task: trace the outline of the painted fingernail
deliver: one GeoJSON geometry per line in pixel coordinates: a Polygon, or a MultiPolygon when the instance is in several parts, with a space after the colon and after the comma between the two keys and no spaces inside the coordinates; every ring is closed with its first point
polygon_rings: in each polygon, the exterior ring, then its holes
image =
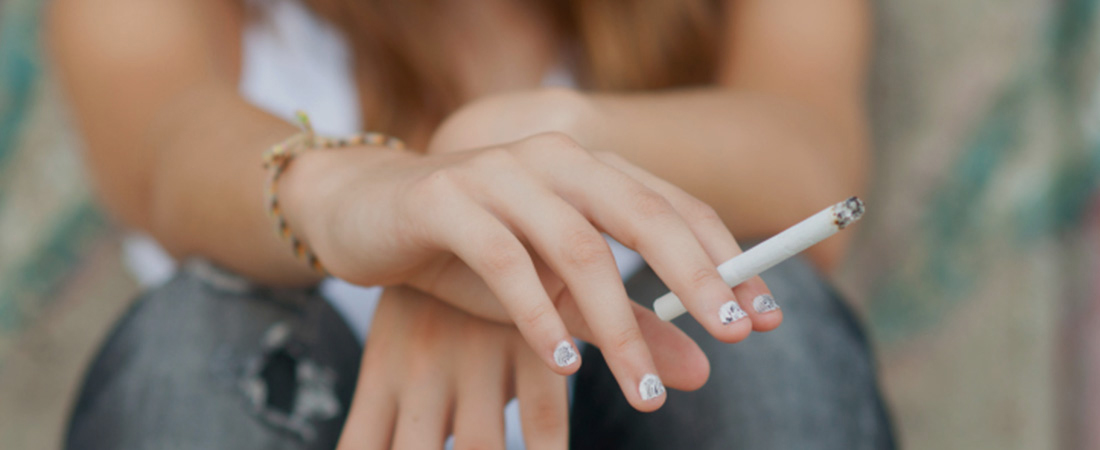
{"type": "Polygon", "coordinates": [[[657,375],[651,374],[645,374],[642,378],[639,387],[639,392],[643,401],[647,401],[660,396],[665,393],[665,388],[657,375]]]}
{"type": "Polygon", "coordinates": [[[728,301],[720,307],[719,312],[720,321],[724,325],[726,325],[743,318],[747,317],[747,313],[742,309],[736,301],[728,301]]]}
{"type": "Polygon", "coordinates": [[[779,309],[779,307],[774,298],[769,294],[763,294],[756,297],[753,301],[753,308],[758,313],[763,313],[779,309]]]}
{"type": "Polygon", "coordinates": [[[553,357],[556,364],[560,367],[566,367],[576,362],[580,358],[572,342],[563,339],[557,346],[554,352],[553,357]]]}

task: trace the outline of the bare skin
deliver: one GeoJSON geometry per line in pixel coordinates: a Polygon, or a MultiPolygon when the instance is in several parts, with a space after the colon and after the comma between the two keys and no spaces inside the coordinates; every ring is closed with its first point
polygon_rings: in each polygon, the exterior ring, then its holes
{"type": "MultiPolygon", "coordinates": [[[[565,379],[548,370],[542,362],[521,340],[513,327],[489,323],[446,306],[421,293],[407,288],[387,288],[376,312],[375,324],[371,329],[354,400],[340,444],[340,449],[442,448],[447,435],[455,435],[455,449],[504,449],[503,407],[510,398],[518,397],[524,438],[529,449],[566,449],[568,444],[568,409],[565,379]]],[[[709,368],[707,360],[697,345],[674,325],[661,321],[650,311],[635,304],[634,312],[644,331],[644,338],[655,350],[657,369],[667,386],[683,390],[695,390],[705,383],[709,368]]],[[[580,315],[567,313],[567,320],[580,339],[592,340],[591,330],[583,323],[573,323],[580,315]]]]}
{"type": "MultiPolygon", "coordinates": [[[[317,280],[275,238],[254,232],[268,224],[259,204],[264,175],[255,162],[263,149],[297,131],[294,127],[246,103],[236,92],[242,12],[231,3],[216,1],[59,0],[50,8],[48,38],[88,147],[89,161],[102,200],[128,225],[149,231],[175,255],[201,254],[253,278],[273,283],[309,283],[317,280]]],[[[731,2],[722,74],[715,86],[699,91],[609,96],[583,94],[609,113],[585,118],[585,129],[569,134],[587,149],[614,152],[713,206],[736,236],[764,237],[817,210],[824,203],[863,191],[867,161],[866,120],[862,104],[863,74],[868,52],[868,12],[860,0],[829,4],[790,0],[731,2]],[[769,188],[769,202],[760,201],[759,187],[769,188]],[[831,181],[795,183],[804,179],[831,181]]],[[[827,269],[841,256],[844,236],[815,248],[814,259],[827,269]]],[[[425,148],[426,136],[410,140],[416,147],[425,148]]],[[[508,81],[513,93],[523,81],[508,81]]],[[[483,90],[470,96],[501,93],[483,90]]]]}
{"type": "MultiPolygon", "coordinates": [[[[336,275],[361,284],[410,284],[480,317],[514,322],[540,360],[558,374],[575,372],[577,364],[561,369],[550,360],[553,345],[575,333],[565,312],[573,307],[591,327],[630,403],[642,411],[658,408],[665,397],[643,402],[636,389],[638,376],[657,371],[655,349],[647,344],[605,247],[592,234],[603,230],[640,251],[710,332],[727,343],[779,326],[780,311],[725,326],[716,322],[717,306],[734,299],[742,303],[767,289],[758,278],[732,290],[722,285],[713,265],[741,251],[732,236],[764,237],[832,202],[861,191],[866,174],[866,124],[861,97],[868,42],[867,7],[859,0],[825,4],[801,0],[729,2],[722,70],[714,86],[694,90],[620,95],[536,90],[534,83],[552,58],[553,36],[537,36],[539,27],[493,27],[508,20],[473,21],[490,35],[512,36],[521,28],[537,31],[521,40],[534,57],[516,79],[466,84],[463,94],[472,99],[499,94],[457,111],[439,130],[409,140],[427,156],[364,148],[313,154],[296,161],[280,186],[288,219],[336,275]],[[476,246],[439,223],[465,224],[469,230],[491,229],[476,246]],[[501,186],[522,186],[534,197],[507,198],[501,186]],[[442,216],[438,208],[458,202],[467,205],[442,216]],[[558,210],[552,221],[538,214],[558,210]]],[[[242,11],[231,3],[212,0],[56,0],[49,13],[49,40],[88,150],[88,161],[102,199],[126,225],[147,231],[176,256],[201,255],[259,281],[295,285],[314,283],[318,279],[273,236],[261,202],[265,174],[257,163],[264,148],[296,132],[293,126],[248,104],[236,93],[242,11]]],[[[484,66],[463,67],[469,81],[495,79],[491,62],[518,50],[480,46],[502,40],[487,38],[468,43],[484,66]]],[[[825,269],[842,255],[842,236],[815,248],[812,258],[825,269]]],[[[522,13],[501,9],[508,18],[522,13]]]]}

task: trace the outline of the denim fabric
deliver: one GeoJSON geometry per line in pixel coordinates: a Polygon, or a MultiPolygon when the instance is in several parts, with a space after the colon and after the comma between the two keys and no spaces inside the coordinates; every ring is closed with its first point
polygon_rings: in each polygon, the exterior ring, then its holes
{"type": "MultiPolygon", "coordinates": [[[[796,257],[769,270],[763,277],[784,312],[784,324],[769,333],[754,333],[742,343],[731,345],[714,340],[694,319],[686,315],[674,321],[700,345],[710,360],[711,372],[706,386],[694,392],[670,391],[665,406],[653,413],[639,413],[626,402],[597,348],[586,347],[574,390],[571,447],[575,449],[756,449],[847,450],[896,448],[891,423],[880,395],[872,355],[859,321],[837,295],[808,264],[796,257]]],[[[633,299],[653,299],[668,291],[647,267],[627,283],[628,292],[633,299]]]]}
{"type": "Polygon", "coordinates": [[[74,449],[334,449],[354,390],[362,349],[340,317],[314,290],[264,290],[195,260],[186,264],[168,284],[144,294],[118,323],[88,373],[72,415],[66,446],[74,449]]]}
{"type": "MultiPolygon", "coordinates": [[[[261,449],[334,449],[353,391],[362,350],[340,316],[313,290],[265,290],[198,261],[186,264],[169,284],[143,295],[116,327],[91,367],[69,424],[68,449],[261,449]]],[[[858,323],[836,296],[806,264],[792,260],[772,270],[766,278],[784,310],[785,324],[776,332],[754,335],[741,345],[722,345],[708,336],[688,317],[677,322],[702,344],[711,361],[712,373],[707,386],[694,393],[672,392],[664,408],[652,414],[637,413],[627,405],[597,351],[589,345],[575,388],[571,443],[574,448],[623,448],[698,449],[719,448],[880,449],[893,447],[890,426],[879,397],[872,360],[858,323]]],[[[651,299],[663,291],[658,279],[646,268],[627,283],[633,299],[651,299]]]]}

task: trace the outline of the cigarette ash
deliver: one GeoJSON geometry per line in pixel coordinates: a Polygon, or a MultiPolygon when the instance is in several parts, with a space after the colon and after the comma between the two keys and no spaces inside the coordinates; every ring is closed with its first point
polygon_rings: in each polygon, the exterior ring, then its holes
{"type": "Polygon", "coordinates": [[[849,225],[859,220],[865,211],[863,202],[857,197],[854,196],[833,206],[834,222],[839,229],[843,229],[849,225]]]}

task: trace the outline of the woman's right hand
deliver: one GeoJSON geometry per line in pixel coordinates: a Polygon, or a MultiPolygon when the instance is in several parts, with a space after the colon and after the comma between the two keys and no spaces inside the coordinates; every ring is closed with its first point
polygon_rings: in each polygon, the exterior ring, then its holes
{"type": "Polygon", "coordinates": [[[718,275],[716,264],[741,252],[739,246],[711,207],[612,154],[591,153],[562,133],[544,133],[511,143],[469,151],[427,156],[350,149],[309,153],[294,162],[282,182],[283,207],[289,221],[334,276],[361,285],[396,285],[419,279],[419,286],[443,273],[466,267],[483,280],[499,304],[484,296],[447,295],[436,289],[425,289],[458,307],[481,317],[514,322],[535,353],[555,372],[568,375],[579,367],[579,360],[559,366],[555,361],[560,345],[575,353],[570,335],[540,276],[537,265],[544,261],[550,278],[561,279],[631,404],[642,411],[655,410],[663,401],[664,395],[647,395],[661,390],[639,385],[656,373],[652,354],[642,338],[613,257],[601,231],[639,252],[694,316],[714,337],[729,343],[745,338],[756,319],[779,323],[779,310],[756,314],[751,306],[752,298],[767,291],[762,283],[738,288],[746,291],[740,300],[718,275]],[[743,312],[741,320],[727,321],[731,307],[743,312]]]}

